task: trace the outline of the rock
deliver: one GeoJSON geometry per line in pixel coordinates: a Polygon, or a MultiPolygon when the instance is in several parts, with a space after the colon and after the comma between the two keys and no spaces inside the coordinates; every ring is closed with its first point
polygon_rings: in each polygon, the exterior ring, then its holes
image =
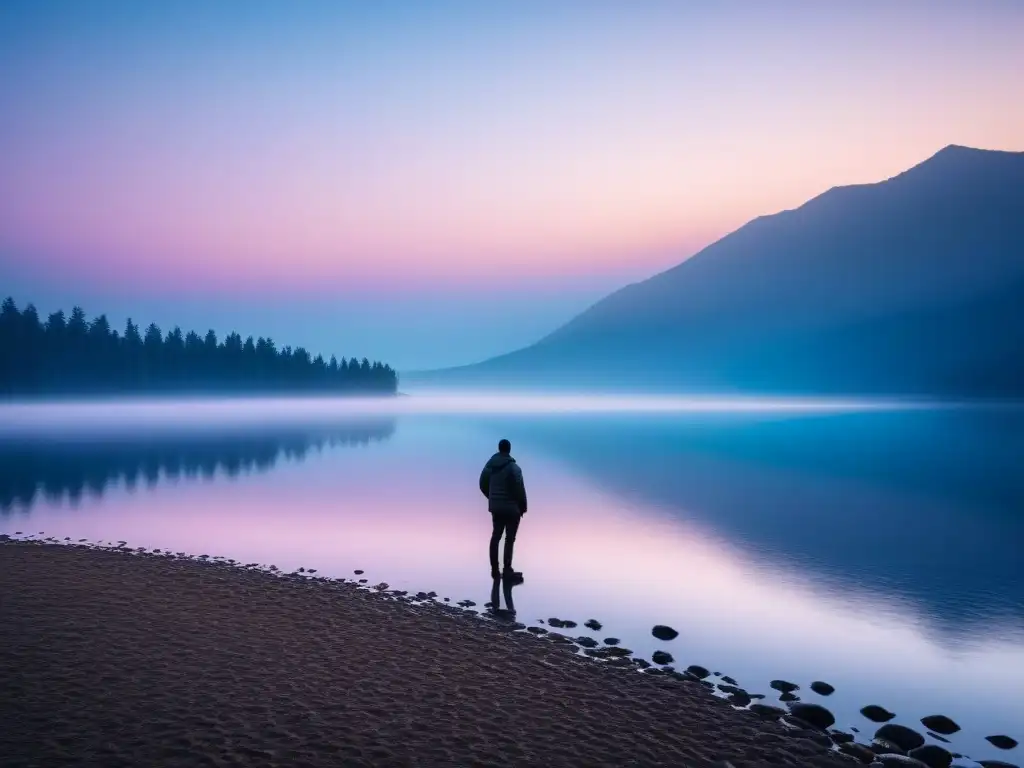
{"type": "Polygon", "coordinates": [[[895,714],[878,705],[868,705],[860,710],[862,715],[873,722],[880,723],[884,723],[894,718],[895,714]]]}
{"type": "Polygon", "coordinates": [[[876,754],[865,745],[854,742],[840,743],[838,748],[841,753],[848,755],[856,759],[865,764],[871,763],[875,760],[876,754]]]}
{"type": "Polygon", "coordinates": [[[646,669],[651,667],[651,664],[644,659],[640,658],[634,658],[633,661],[634,665],[635,665],[641,669],[646,669]]]}
{"type": "Polygon", "coordinates": [[[790,682],[782,680],[774,680],[770,682],[770,687],[783,693],[788,693],[799,690],[799,686],[790,682]]]}
{"type": "Polygon", "coordinates": [[[883,754],[876,757],[876,761],[886,768],[929,768],[926,764],[920,761],[905,755],[893,754],[883,754]]]}
{"type": "Polygon", "coordinates": [[[960,730],[960,726],[954,721],[948,717],[943,715],[932,715],[921,718],[920,722],[929,730],[944,735],[951,735],[960,730]]]}
{"type": "Polygon", "coordinates": [[[612,658],[620,658],[632,655],[633,651],[630,649],[622,647],[607,647],[602,649],[604,656],[612,658]]]}
{"type": "Polygon", "coordinates": [[[985,737],[987,741],[996,747],[1003,750],[1007,750],[1015,748],[1019,743],[1014,739],[1005,735],[994,735],[985,737]]]}
{"type": "Polygon", "coordinates": [[[610,637],[603,640],[604,644],[610,646],[616,646],[621,642],[619,638],[610,637]]]}
{"type": "Polygon", "coordinates": [[[357,575],[363,575],[365,571],[361,570],[357,569],[358,570],[354,570],[354,574],[357,575]]]}
{"type": "Polygon", "coordinates": [[[719,690],[727,694],[746,693],[744,690],[735,685],[732,685],[720,683],[717,686],[719,690]]]}
{"type": "Polygon", "coordinates": [[[596,640],[590,637],[581,636],[576,639],[576,643],[582,647],[587,648],[594,648],[599,644],[596,640]]]}
{"type": "Polygon", "coordinates": [[[603,625],[595,619],[588,619],[584,624],[584,626],[594,631],[600,631],[603,625]]]}
{"type": "Polygon", "coordinates": [[[943,736],[931,731],[928,731],[927,734],[929,737],[944,743],[951,743],[949,739],[948,739],[943,736]]]}
{"type": "Polygon", "coordinates": [[[662,665],[671,664],[674,660],[672,655],[666,652],[658,650],[654,652],[652,656],[652,661],[656,664],[662,665]]]}
{"type": "Polygon", "coordinates": [[[897,745],[906,753],[925,744],[925,738],[920,734],[912,729],[901,725],[891,723],[887,723],[878,729],[875,733],[875,738],[888,741],[897,745]]]}
{"type": "Polygon", "coordinates": [[[815,681],[810,684],[810,689],[817,694],[824,696],[828,696],[835,692],[835,688],[831,685],[822,681],[815,681]]]}
{"type": "Polygon", "coordinates": [[[566,626],[565,622],[560,619],[556,618],[550,618],[547,620],[547,624],[553,627],[558,628],[562,628],[566,626]]]}
{"type": "Polygon", "coordinates": [[[743,707],[751,704],[752,700],[748,694],[745,691],[739,690],[738,691],[731,693],[728,698],[731,703],[736,706],[743,707]]]}
{"type": "Polygon", "coordinates": [[[809,723],[788,713],[781,718],[783,724],[791,729],[798,730],[815,730],[813,726],[809,723]]]}
{"type": "Polygon", "coordinates": [[[671,627],[664,625],[657,625],[652,628],[652,635],[659,640],[668,641],[675,639],[679,633],[671,627]]]}
{"type": "Polygon", "coordinates": [[[999,760],[980,760],[979,763],[983,768],[1018,768],[1017,765],[999,760]]]}
{"type": "Polygon", "coordinates": [[[896,744],[885,739],[876,738],[869,744],[870,748],[878,754],[892,754],[905,755],[906,751],[896,744]]]}
{"type": "Polygon", "coordinates": [[[854,740],[854,736],[852,734],[841,731],[830,731],[829,735],[833,742],[837,744],[841,744],[848,743],[854,740]]]}
{"type": "Polygon", "coordinates": [[[799,720],[793,719],[792,725],[796,726],[799,728],[789,734],[795,737],[809,740],[823,747],[831,749],[833,745],[831,741],[825,733],[799,720]]]}
{"type": "Polygon", "coordinates": [[[738,685],[736,680],[729,676],[722,676],[721,678],[723,682],[733,686],[738,685]]]}
{"type": "Polygon", "coordinates": [[[563,620],[563,628],[576,628],[578,624],[574,621],[570,620],[563,620]]]}
{"type": "Polygon", "coordinates": [[[931,768],[950,768],[953,758],[951,753],[939,746],[927,744],[912,750],[908,753],[910,757],[918,760],[931,768]]]}
{"type": "Polygon", "coordinates": [[[698,679],[703,680],[711,675],[710,674],[709,670],[699,665],[694,664],[689,666],[686,671],[698,679]]]}
{"type": "Polygon", "coordinates": [[[790,711],[792,715],[822,730],[826,730],[835,724],[835,717],[829,710],[819,704],[797,702],[790,705],[790,711]]]}
{"type": "Polygon", "coordinates": [[[800,697],[790,692],[784,692],[779,697],[780,701],[787,703],[796,702],[800,701],[800,697]]]}
{"type": "Polygon", "coordinates": [[[758,703],[750,704],[749,711],[750,711],[765,719],[777,719],[787,714],[786,710],[779,707],[758,703]]]}
{"type": "Polygon", "coordinates": [[[527,631],[533,634],[540,635],[547,634],[548,630],[541,627],[528,627],[527,631]]]}

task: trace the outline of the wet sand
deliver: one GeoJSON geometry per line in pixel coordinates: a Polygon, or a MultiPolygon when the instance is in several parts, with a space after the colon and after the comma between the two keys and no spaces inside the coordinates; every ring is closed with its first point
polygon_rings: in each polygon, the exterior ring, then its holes
{"type": "Polygon", "coordinates": [[[316,581],[190,559],[49,544],[4,541],[0,546],[0,758],[3,766],[417,766],[711,766],[727,760],[736,766],[832,766],[853,764],[829,752],[819,739],[792,735],[780,724],[734,708],[699,685],[612,666],[574,654],[574,647],[431,605],[412,605],[339,581],[316,581]]]}

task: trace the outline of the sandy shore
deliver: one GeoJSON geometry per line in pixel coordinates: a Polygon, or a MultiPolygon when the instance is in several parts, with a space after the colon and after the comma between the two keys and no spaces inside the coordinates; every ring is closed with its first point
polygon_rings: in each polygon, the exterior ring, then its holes
{"type": "Polygon", "coordinates": [[[736,766],[850,766],[816,739],[791,735],[782,725],[736,709],[698,685],[595,662],[569,652],[574,648],[432,606],[401,603],[343,582],[303,580],[195,560],[46,544],[6,542],[0,545],[0,758],[3,766],[394,766],[711,766],[728,759],[736,766]]]}

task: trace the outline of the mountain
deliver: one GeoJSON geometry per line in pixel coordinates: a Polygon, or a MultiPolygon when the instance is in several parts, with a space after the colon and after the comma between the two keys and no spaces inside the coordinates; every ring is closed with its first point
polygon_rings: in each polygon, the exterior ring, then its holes
{"type": "Polygon", "coordinates": [[[1011,396],[1024,394],[1024,258],[1024,154],[949,146],[910,170],[879,183],[833,188],[796,209],[755,219],[672,269],[613,293],[532,346],[471,366],[403,377],[404,382],[441,385],[492,385],[674,391],[935,394],[1011,396]]]}

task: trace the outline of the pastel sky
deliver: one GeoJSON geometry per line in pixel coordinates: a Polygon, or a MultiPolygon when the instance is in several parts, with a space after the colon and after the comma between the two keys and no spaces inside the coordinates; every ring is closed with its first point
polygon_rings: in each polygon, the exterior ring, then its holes
{"type": "Polygon", "coordinates": [[[792,207],[834,185],[881,180],[917,163],[949,143],[1024,151],[1024,2],[922,0],[833,2],[528,0],[524,2],[268,2],[5,0],[0,5],[0,291],[48,310],[77,303],[113,318],[259,335],[322,352],[383,358],[402,370],[467,363],[532,342],[613,288],[669,267],[755,216],[792,207]]]}

